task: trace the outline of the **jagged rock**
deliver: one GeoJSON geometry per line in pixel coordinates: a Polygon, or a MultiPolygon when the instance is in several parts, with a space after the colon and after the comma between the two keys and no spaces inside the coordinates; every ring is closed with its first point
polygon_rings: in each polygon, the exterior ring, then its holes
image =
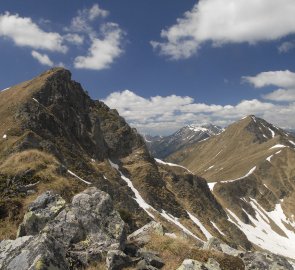
{"type": "Polygon", "coordinates": [[[120,270],[127,266],[130,262],[130,258],[123,252],[119,250],[109,250],[107,254],[106,261],[107,269],[110,270],[120,270]]]}
{"type": "Polygon", "coordinates": [[[198,261],[189,259],[184,260],[182,264],[177,270],[221,270],[221,269],[218,262],[211,258],[209,258],[207,263],[202,263],[198,261]]]}
{"type": "Polygon", "coordinates": [[[150,241],[151,237],[151,234],[156,233],[154,234],[164,235],[164,229],[161,223],[158,223],[154,221],[152,221],[139,229],[128,236],[128,241],[134,242],[139,245],[141,245],[145,244],[150,241]]]}
{"type": "Polygon", "coordinates": [[[63,246],[57,241],[52,237],[46,234],[41,234],[37,236],[26,236],[18,238],[15,240],[7,240],[0,242],[0,269],[13,270],[36,269],[34,270],[48,269],[62,270],[70,268],[66,260],[65,250],[63,246]]]}
{"type": "Polygon", "coordinates": [[[140,249],[137,255],[145,260],[146,264],[157,268],[159,269],[163,267],[165,264],[161,258],[155,252],[149,251],[142,249],[140,249]]]}
{"type": "Polygon", "coordinates": [[[236,256],[244,252],[237,250],[229,246],[223,242],[219,239],[214,237],[212,237],[204,244],[203,249],[210,250],[212,249],[215,250],[225,253],[229,255],[236,256]]]}
{"type": "Polygon", "coordinates": [[[69,256],[79,260],[84,264],[90,261],[100,260],[102,252],[115,248],[123,248],[126,237],[125,225],[118,213],[113,208],[112,200],[108,194],[93,187],[87,189],[83,192],[73,197],[72,203],[69,205],[57,215],[55,219],[48,223],[44,230],[55,238],[62,242],[64,246],[69,248],[69,256]]]}
{"type": "MultiPolygon", "coordinates": [[[[118,213],[114,210],[111,198],[108,194],[93,187],[73,197],[72,202],[65,206],[65,201],[58,195],[51,192],[47,192],[38,197],[35,202],[31,204],[19,231],[19,235],[31,234],[27,236],[20,237],[15,240],[2,241],[0,244],[0,269],[68,269],[68,265],[74,266],[74,269],[80,269],[89,264],[89,262],[102,260],[104,252],[116,248],[123,248],[126,238],[125,225],[118,213]]],[[[119,250],[114,256],[112,261],[114,266],[119,253],[121,258],[125,258],[119,250]]],[[[120,269],[112,267],[111,269],[120,269]]]]}
{"type": "Polygon", "coordinates": [[[28,211],[25,215],[23,221],[19,227],[18,234],[17,232],[17,237],[28,235],[35,235],[39,233],[45,226],[50,220],[54,219],[65,206],[66,202],[62,197],[57,194],[55,194],[51,191],[47,191],[41,195],[29,206],[28,211]]]}
{"type": "Polygon", "coordinates": [[[268,253],[254,252],[248,252],[246,253],[240,255],[240,256],[243,261],[245,265],[245,270],[267,269],[272,270],[293,270],[293,268],[291,264],[287,261],[287,259],[281,256],[273,254],[268,253]]]}

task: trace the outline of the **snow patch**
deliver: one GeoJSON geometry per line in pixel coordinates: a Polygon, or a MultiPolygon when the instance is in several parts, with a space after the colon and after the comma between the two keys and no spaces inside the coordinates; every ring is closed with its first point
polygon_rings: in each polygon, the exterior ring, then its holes
{"type": "Polygon", "coordinates": [[[214,227],[220,234],[225,236],[225,235],[217,226],[212,220],[211,223],[214,227]]]}
{"type": "Polygon", "coordinates": [[[290,140],[288,141],[295,146],[295,142],[294,142],[290,140]]]}
{"type": "Polygon", "coordinates": [[[88,185],[91,185],[92,183],[85,180],[81,178],[71,171],[69,170],[67,170],[67,172],[76,178],[85,183],[88,185]]]}
{"type": "Polygon", "coordinates": [[[295,234],[284,226],[283,221],[291,226],[295,227],[295,224],[290,222],[284,214],[280,204],[277,204],[274,210],[270,212],[266,212],[263,207],[259,205],[257,201],[253,199],[250,199],[251,206],[252,206],[256,213],[256,217],[254,218],[250,215],[248,215],[249,218],[254,225],[246,224],[241,221],[235,214],[228,209],[226,209],[228,212],[235,220],[231,218],[231,221],[238,225],[241,230],[245,233],[247,237],[250,241],[264,249],[268,250],[274,253],[289,257],[290,258],[295,258],[295,234]],[[270,221],[272,221],[285,233],[287,237],[281,235],[276,232],[272,229],[270,225],[270,221]]]}
{"type": "Polygon", "coordinates": [[[212,169],[214,166],[213,164],[212,166],[211,166],[205,170],[205,172],[212,169]]]}
{"type": "Polygon", "coordinates": [[[207,183],[209,187],[210,190],[212,191],[217,182],[210,182],[212,183],[207,183]]]}
{"type": "Polygon", "coordinates": [[[5,133],[3,136],[3,139],[7,139],[7,135],[5,133]]]}
{"type": "Polygon", "coordinates": [[[39,102],[36,98],[32,98],[33,100],[39,104],[39,102]]]}
{"type": "Polygon", "coordinates": [[[271,162],[271,157],[272,159],[273,155],[270,156],[265,159],[269,162],[271,162]]]}
{"type": "Polygon", "coordinates": [[[189,212],[187,210],[187,213],[192,221],[201,229],[202,232],[206,237],[208,241],[211,237],[212,239],[212,236],[202,224],[198,219],[198,218],[193,215],[189,212]]]}
{"type": "Polygon", "coordinates": [[[284,148],[288,146],[286,146],[281,144],[277,144],[273,146],[269,149],[281,148],[284,148]]]}
{"type": "Polygon", "coordinates": [[[10,89],[10,87],[6,88],[0,91],[2,92],[6,91],[10,89]]]}
{"type": "Polygon", "coordinates": [[[275,132],[270,128],[268,128],[271,133],[273,139],[275,136],[275,132]]]}
{"type": "Polygon", "coordinates": [[[232,182],[243,179],[247,177],[253,173],[255,171],[256,167],[255,165],[253,168],[249,170],[249,172],[245,175],[236,179],[231,180],[227,180],[221,181],[219,182],[225,183],[223,182],[229,183],[227,182],[232,182]]]}
{"type": "Polygon", "coordinates": [[[167,165],[173,167],[179,167],[184,169],[190,173],[193,174],[190,170],[183,166],[177,164],[165,162],[159,159],[155,158],[155,161],[160,164],[167,165]]]}

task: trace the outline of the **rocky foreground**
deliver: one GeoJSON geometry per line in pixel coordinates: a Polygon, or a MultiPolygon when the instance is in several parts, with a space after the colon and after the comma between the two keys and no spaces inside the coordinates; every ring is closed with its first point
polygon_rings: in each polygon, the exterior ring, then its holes
{"type": "MultiPolygon", "coordinates": [[[[71,203],[66,203],[62,197],[54,192],[48,191],[39,196],[29,207],[20,226],[15,240],[5,240],[0,243],[0,269],[14,270],[33,269],[39,270],[44,269],[107,269],[111,270],[128,269],[148,270],[169,269],[164,265],[169,265],[174,258],[160,258],[166,253],[148,249],[152,242],[158,237],[169,239],[171,247],[171,242],[177,246],[182,241],[189,241],[185,239],[177,239],[177,235],[169,233],[160,223],[152,222],[128,236],[126,234],[126,227],[118,212],[114,209],[112,201],[108,194],[93,187],[91,187],[74,196],[71,203]]],[[[260,252],[246,252],[233,249],[216,238],[212,238],[201,247],[197,248],[200,260],[195,260],[191,258],[185,258],[182,263],[178,265],[177,270],[189,270],[200,269],[204,270],[233,269],[293,269],[292,265],[284,258],[273,254],[260,252]]],[[[189,250],[194,247],[188,245],[189,250]]]]}

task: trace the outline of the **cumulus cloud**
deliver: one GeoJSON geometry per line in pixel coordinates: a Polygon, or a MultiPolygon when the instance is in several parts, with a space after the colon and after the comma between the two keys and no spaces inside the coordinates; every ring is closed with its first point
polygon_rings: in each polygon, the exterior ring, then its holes
{"type": "Polygon", "coordinates": [[[270,100],[277,101],[283,101],[288,102],[295,101],[295,73],[288,70],[283,71],[272,71],[264,72],[260,73],[255,76],[247,76],[243,77],[243,80],[251,84],[256,88],[260,88],[268,86],[274,86],[279,88],[272,92],[263,96],[263,98],[270,100]]]}
{"type": "Polygon", "coordinates": [[[55,32],[46,32],[43,30],[28,17],[21,17],[17,14],[11,14],[8,12],[0,15],[0,36],[11,39],[17,46],[25,46],[30,47],[36,49],[41,49],[45,50],[61,52],[65,53],[68,49],[63,43],[63,37],[59,34],[55,32]]]}
{"type": "Polygon", "coordinates": [[[31,54],[40,64],[48,66],[53,66],[54,64],[50,59],[47,54],[42,54],[38,52],[33,50],[31,53],[31,54]]]}
{"type": "Polygon", "coordinates": [[[101,30],[101,38],[96,37],[92,39],[92,43],[90,47],[86,56],[79,56],[75,58],[74,63],[74,68],[84,69],[101,70],[109,67],[114,61],[117,58],[121,55],[123,51],[121,47],[121,41],[123,37],[124,33],[117,24],[113,23],[107,23],[102,25],[101,30]]]}
{"type": "Polygon", "coordinates": [[[263,102],[256,99],[250,100],[243,100],[235,105],[225,105],[198,103],[193,98],[186,96],[179,96],[173,95],[164,97],[162,96],[156,96],[148,98],[144,98],[129,90],[125,90],[121,92],[113,92],[103,100],[109,107],[117,109],[120,114],[134,127],[145,133],[158,134],[169,134],[182,127],[187,124],[194,123],[198,124],[213,123],[218,125],[225,126],[236,120],[241,118],[246,115],[253,114],[260,116],[273,123],[285,127],[295,127],[295,121],[294,117],[290,117],[295,111],[294,103],[285,105],[275,104],[268,102],[263,102]]]}
{"type": "Polygon", "coordinates": [[[287,42],[283,42],[278,48],[279,53],[286,53],[295,48],[295,41],[285,41],[287,42]]]}
{"type": "Polygon", "coordinates": [[[205,42],[210,42],[214,45],[221,45],[229,43],[239,43],[246,42],[250,44],[254,44],[261,41],[269,41],[278,39],[287,35],[295,33],[295,19],[294,21],[295,4],[294,0],[247,0],[201,0],[193,6],[192,10],[186,12],[182,18],[177,19],[177,23],[169,28],[161,31],[162,42],[155,41],[151,41],[151,45],[162,54],[174,59],[188,58],[197,53],[197,52],[205,42]]]}
{"type": "Polygon", "coordinates": [[[79,45],[83,44],[84,40],[83,36],[77,35],[79,34],[73,34],[69,33],[67,34],[63,37],[64,39],[65,40],[70,43],[75,45],[79,45]]]}
{"type": "Polygon", "coordinates": [[[78,15],[72,19],[70,26],[65,28],[66,31],[87,33],[91,35],[95,34],[95,32],[90,23],[91,22],[100,17],[104,18],[108,16],[109,12],[106,10],[101,9],[98,4],[94,4],[91,8],[88,9],[78,10],[78,15]]]}

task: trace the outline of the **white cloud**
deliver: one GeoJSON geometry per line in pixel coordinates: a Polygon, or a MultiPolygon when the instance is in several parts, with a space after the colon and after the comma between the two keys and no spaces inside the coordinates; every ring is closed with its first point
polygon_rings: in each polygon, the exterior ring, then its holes
{"type": "Polygon", "coordinates": [[[271,93],[264,95],[263,94],[263,98],[270,100],[277,101],[295,101],[295,88],[293,89],[280,89],[276,90],[271,93]]]}
{"type": "Polygon", "coordinates": [[[101,9],[98,4],[94,4],[88,11],[86,8],[86,13],[88,13],[89,19],[92,20],[96,19],[98,17],[107,17],[109,14],[110,13],[106,10],[101,9]]]}
{"type": "Polygon", "coordinates": [[[31,53],[31,54],[40,64],[48,66],[53,66],[54,64],[50,59],[47,54],[42,54],[38,52],[33,50],[31,53]]]}
{"type": "Polygon", "coordinates": [[[231,122],[241,118],[246,115],[253,114],[262,117],[275,124],[285,127],[295,127],[295,118],[289,116],[295,113],[295,108],[294,104],[280,105],[267,102],[263,102],[256,99],[250,100],[244,100],[235,105],[225,105],[197,103],[193,98],[186,96],[185,97],[173,95],[164,97],[158,96],[147,98],[142,97],[129,90],[111,93],[104,101],[109,107],[117,109],[122,116],[134,127],[138,128],[142,132],[154,134],[169,134],[189,123],[203,124],[208,123],[212,123],[223,126],[230,124],[231,122]]]}
{"type": "Polygon", "coordinates": [[[30,47],[36,49],[41,49],[45,50],[61,52],[65,53],[68,49],[63,43],[63,39],[61,35],[57,33],[53,32],[46,32],[44,31],[28,17],[21,17],[17,14],[13,15],[8,12],[0,15],[0,36],[11,39],[18,46],[25,46],[30,47]]]}
{"type": "Polygon", "coordinates": [[[295,73],[288,70],[283,71],[272,71],[264,72],[260,73],[255,76],[243,76],[243,80],[251,84],[256,88],[260,88],[268,86],[274,86],[280,88],[272,92],[263,96],[263,98],[270,100],[277,101],[286,101],[288,102],[295,101],[295,73]]]}
{"type": "Polygon", "coordinates": [[[70,34],[66,34],[64,37],[64,40],[68,41],[68,42],[73,44],[75,45],[79,45],[83,44],[84,40],[83,36],[81,36],[77,34],[73,34],[69,33],[70,34]]]}
{"type": "Polygon", "coordinates": [[[287,42],[283,42],[278,48],[279,53],[286,53],[295,48],[295,41],[285,41],[287,42]]]}
{"type": "Polygon", "coordinates": [[[92,43],[90,47],[86,56],[79,56],[75,58],[74,63],[75,68],[84,69],[88,69],[99,70],[107,68],[112,64],[115,59],[121,55],[123,51],[121,47],[121,42],[124,32],[120,29],[118,25],[114,23],[107,23],[101,26],[101,34],[102,38],[97,38],[99,37],[92,38],[92,43]]]}
{"type": "Polygon", "coordinates": [[[209,41],[214,45],[221,45],[229,43],[239,43],[246,42],[250,44],[254,44],[261,41],[269,41],[278,39],[287,35],[295,33],[295,22],[294,18],[295,10],[295,0],[201,0],[195,4],[191,11],[187,11],[182,18],[177,19],[177,23],[166,30],[162,30],[161,37],[165,40],[162,42],[152,41],[151,44],[154,48],[159,50],[161,54],[166,55],[173,59],[188,58],[197,53],[202,44],[209,41]]]}
{"type": "Polygon", "coordinates": [[[70,27],[66,27],[65,30],[67,31],[88,33],[90,35],[95,35],[95,31],[94,30],[90,24],[90,22],[94,21],[95,19],[99,17],[104,18],[108,16],[109,12],[100,8],[98,4],[94,4],[91,8],[88,9],[78,10],[78,15],[72,19],[70,27]]]}

